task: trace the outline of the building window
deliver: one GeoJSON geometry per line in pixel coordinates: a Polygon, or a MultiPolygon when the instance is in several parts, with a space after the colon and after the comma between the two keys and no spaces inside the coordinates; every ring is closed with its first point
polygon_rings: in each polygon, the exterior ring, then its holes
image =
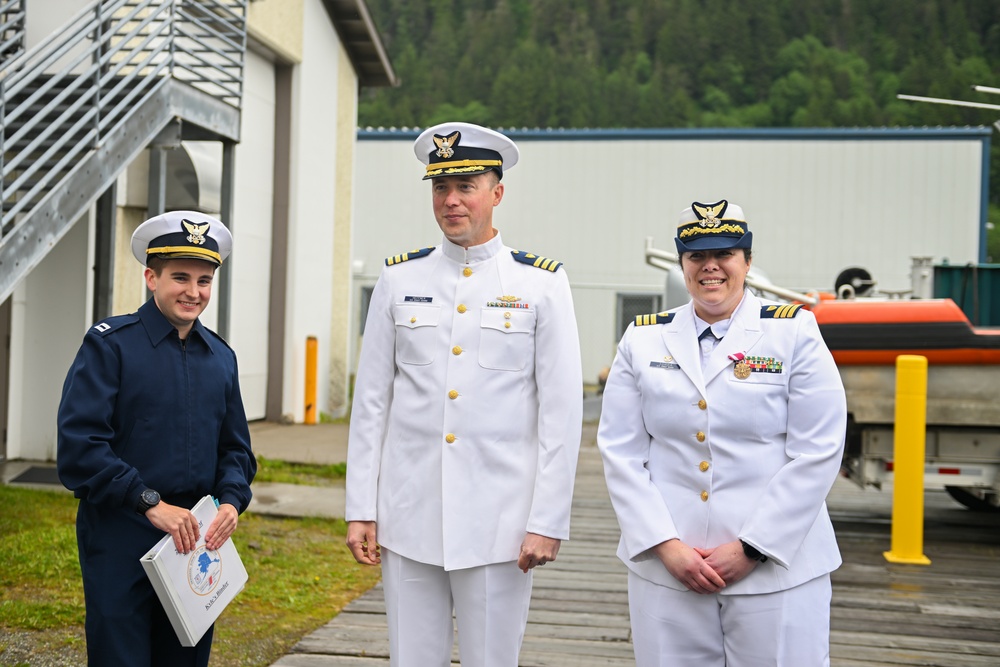
{"type": "Polygon", "coordinates": [[[621,338],[629,324],[634,321],[638,315],[657,313],[662,309],[662,295],[654,293],[617,293],[616,321],[616,340],[621,338]]]}
{"type": "Polygon", "coordinates": [[[374,286],[361,286],[360,313],[359,335],[363,336],[365,331],[365,327],[374,286]]]}

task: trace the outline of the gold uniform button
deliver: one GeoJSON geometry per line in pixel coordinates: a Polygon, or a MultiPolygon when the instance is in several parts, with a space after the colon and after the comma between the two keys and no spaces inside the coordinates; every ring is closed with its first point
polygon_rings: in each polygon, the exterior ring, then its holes
{"type": "Polygon", "coordinates": [[[706,436],[704,432],[700,431],[696,433],[696,439],[700,442],[704,442],[706,438],[706,436]]]}
{"type": "Polygon", "coordinates": [[[509,312],[505,312],[504,314],[504,318],[509,320],[511,317],[511,313],[509,312]]]}
{"type": "Polygon", "coordinates": [[[511,328],[511,323],[509,322],[505,322],[504,325],[507,329],[511,328]]]}
{"type": "Polygon", "coordinates": [[[450,390],[448,393],[448,397],[453,400],[457,398],[459,396],[459,392],[456,390],[450,390]]]}
{"type": "Polygon", "coordinates": [[[456,438],[457,437],[453,434],[449,433],[445,437],[446,442],[450,444],[455,442],[456,438]]]}
{"type": "Polygon", "coordinates": [[[707,408],[707,402],[703,399],[699,401],[697,405],[698,405],[699,409],[704,410],[708,409],[707,408]]]}
{"type": "Polygon", "coordinates": [[[699,470],[702,472],[707,472],[710,467],[710,466],[709,462],[705,461],[701,461],[699,465],[699,470]]]}
{"type": "Polygon", "coordinates": [[[706,491],[702,491],[700,495],[701,499],[703,502],[707,502],[707,501],[709,497],[709,493],[706,491]]]}
{"type": "Polygon", "coordinates": [[[457,356],[461,354],[463,350],[462,350],[461,346],[455,345],[452,349],[452,353],[457,356]]]}
{"type": "Polygon", "coordinates": [[[463,269],[463,274],[465,277],[469,277],[473,274],[473,270],[471,268],[467,267],[463,269]]]}
{"type": "Polygon", "coordinates": [[[417,320],[417,318],[415,317],[411,317],[410,321],[411,323],[415,323],[417,320]]]}
{"type": "Polygon", "coordinates": [[[457,308],[457,311],[461,314],[466,312],[467,311],[467,307],[463,304],[459,304],[457,308]]]}

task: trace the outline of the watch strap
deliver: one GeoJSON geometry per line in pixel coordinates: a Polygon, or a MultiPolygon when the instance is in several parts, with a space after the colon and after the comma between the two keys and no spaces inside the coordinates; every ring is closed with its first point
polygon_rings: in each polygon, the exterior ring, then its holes
{"type": "Polygon", "coordinates": [[[160,495],[154,490],[146,488],[139,495],[135,508],[135,512],[141,515],[145,515],[147,511],[160,502],[160,495]],[[147,501],[145,495],[150,494],[155,500],[154,502],[147,501]]]}
{"type": "Polygon", "coordinates": [[[762,563],[767,562],[768,558],[757,549],[743,540],[740,540],[745,556],[750,559],[762,563]]]}

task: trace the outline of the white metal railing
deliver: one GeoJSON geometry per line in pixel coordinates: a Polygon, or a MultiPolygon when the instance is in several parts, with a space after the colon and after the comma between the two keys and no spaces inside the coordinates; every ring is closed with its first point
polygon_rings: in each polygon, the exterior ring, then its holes
{"type": "MultiPolygon", "coordinates": [[[[246,35],[246,0],[97,0],[74,16],[59,31],[21,55],[0,61],[0,193],[3,205],[0,244],[30,214],[32,209],[64,177],[68,170],[115,132],[169,79],[179,80],[238,109],[241,103],[246,35]]],[[[4,8],[13,3],[0,0],[0,18],[4,8]]]]}
{"type": "Polygon", "coordinates": [[[12,59],[24,52],[25,24],[25,13],[23,0],[0,0],[0,64],[12,59]]]}

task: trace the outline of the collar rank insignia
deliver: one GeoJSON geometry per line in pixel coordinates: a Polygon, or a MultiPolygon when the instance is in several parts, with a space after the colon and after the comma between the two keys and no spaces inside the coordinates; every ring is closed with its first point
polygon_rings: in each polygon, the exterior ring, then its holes
{"type": "Polygon", "coordinates": [[[531,253],[516,250],[512,250],[511,254],[516,261],[552,272],[556,271],[562,266],[561,262],[531,253]]]}
{"type": "Polygon", "coordinates": [[[801,304],[793,305],[774,305],[762,306],[760,316],[763,319],[784,319],[793,318],[797,315],[801,308],[801,304]]]}
{"type": "Polygon", "coordinates": [[[459,131],[457,131],[448,136],[434,135],[433,140],[438,147],[436,154],[439,157],[446,159],[451,158],[454,154],[454,146],[457,146],[461,135],[459,131]]]}
{"type": "Polygon", "coordinates": [[[390,267],[409,260],[424,257],[428,255],[436,249],[436,247],[427,247],[425,248],[412,250],[406,253],[395,255],[385,259],[385,266],[390,267]]]}
{"type": "Polygon", "coordinates": [[[194,223],[183,218],[182,225],[189,234],[186,240],[195,245],[203,245],[205,242],[205,235],[208,231],[210,227],[210,223],[206,222],[201,224],[194,223]]]}
{"type": "Polygon", "coordinates": [[[675,313],[669,312],[661,312],[654,314],[638,315],[635,319],[635,326],[642,326],[672,323],[675,313]]]}
{"type": "Polygon", "coordinates": [[[692,208],[699,219],[699,226],[705,228],[717,228],[721,223],[720,219],[724,213],[728,205],[728,201],[724,200],[710,206],[702,204],[696,202],[692,204],[692,208]]]}

